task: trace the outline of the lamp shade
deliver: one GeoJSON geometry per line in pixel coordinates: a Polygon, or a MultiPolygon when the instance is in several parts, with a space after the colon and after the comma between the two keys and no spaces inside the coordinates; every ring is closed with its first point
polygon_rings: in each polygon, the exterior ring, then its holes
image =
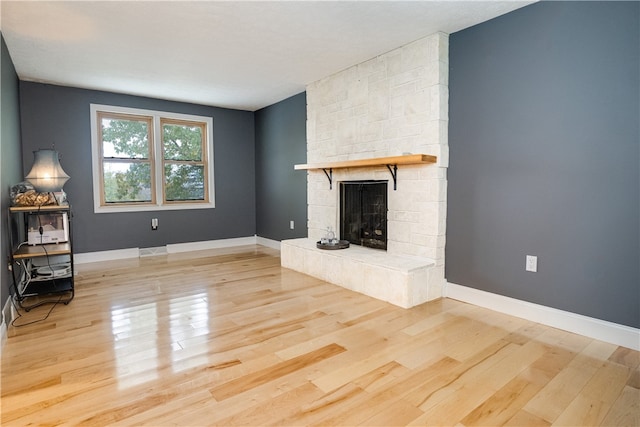
{"type": "Polygon", "coordinates": [[[38,192],[53,192],[62,190],[63,186],[70,177],[65,173],[60,164],[57,151],[49,149],[41,149],[34,152],[34,163],[30,172],[25,178],[31,183],[38,192]]]}

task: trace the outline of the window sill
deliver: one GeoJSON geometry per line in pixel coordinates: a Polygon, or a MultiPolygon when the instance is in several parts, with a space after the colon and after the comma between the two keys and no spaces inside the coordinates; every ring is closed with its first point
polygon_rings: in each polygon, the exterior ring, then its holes
{"type": "Polygon", "coordinates": [[[211,209],[215,208],[215,203],[184,203],[182,204],[152,205],[138,205],[124,206],[120,205],[116,206],[94,206],[94,213],[113,213],[136,212],[163,211],[185,210],[204,209],[211,209]]]}

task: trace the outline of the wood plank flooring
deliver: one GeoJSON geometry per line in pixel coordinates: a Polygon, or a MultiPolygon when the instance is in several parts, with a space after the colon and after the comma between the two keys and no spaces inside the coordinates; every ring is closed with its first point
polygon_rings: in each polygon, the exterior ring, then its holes
{"type": "MultiPolygon", "coordinates": [[[[55,306],[46,320],[21,327],[10,327],[2,356],[1,422],[3,426],[60,425],[102,426],[107,425],[226,425],[260,426],[265,425],[453,425],[476,426],[499,425],[587,425],[640,426],[640,353],[449,299],[443,299],[405,310],[280,267],[279,252],[259,246],[243,247],[150,257],[132,261],[85,264],[78,267],[76,298],[67,306],[55,306]]],[[[52,306],[47,305],[26,313],[14,323],[21,325],[44,317],[52,306]]]]}

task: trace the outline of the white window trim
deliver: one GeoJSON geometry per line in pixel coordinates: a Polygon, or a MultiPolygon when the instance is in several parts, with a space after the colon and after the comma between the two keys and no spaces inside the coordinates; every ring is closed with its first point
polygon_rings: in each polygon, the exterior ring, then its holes
{"type": "Polygon", "coordinates": [[[172,210],[210,209],[215,207],[214,165],[213,134],[213,119],[209,117],[142,109],[95,104],[90,104],[91,126],[91,140],[93,187],[94,213],[134,212],[147,211],[172,210]],[[153,116],[154,135],[156,135],[153,148],[156,161],[155,185],[156,199],[156,204],[134,205],[101,206],[101,193],[100,159],[97,116],[98,112],[118,113],[149,116],[153,116]],[[199,202],[193,203],[186,202],[165,204],[163,202],[162,187],[163,171],[162,167],[158,167],[158,162],[162,157],[160,117],[181,120],[207,122],[206,142],[208,156],[207,160],[208,178],[208,203],[199,202]]]}

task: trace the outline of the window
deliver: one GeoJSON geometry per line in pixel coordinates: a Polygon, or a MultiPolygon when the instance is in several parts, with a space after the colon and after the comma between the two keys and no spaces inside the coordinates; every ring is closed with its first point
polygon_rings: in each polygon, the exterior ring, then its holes
{"type": "Polygon", "coordinates": [[[91,104],[91,113],[94,203],[95,212],[142,211],[148,210],[210,208],[214,207],[213,186],[213,163],[212,118],[154,111],[97,105],[91,104]]]}
{"type": "Polygon", "coordinates": [[[100,193],[101,205],[135,203],[155,203],[155,195],[153,153],[153,117],[145,116],[124,115],[115,113],[97,112],[98,128],[98,155],[100,159],[100,169],[101,189],[100,193]]]}

